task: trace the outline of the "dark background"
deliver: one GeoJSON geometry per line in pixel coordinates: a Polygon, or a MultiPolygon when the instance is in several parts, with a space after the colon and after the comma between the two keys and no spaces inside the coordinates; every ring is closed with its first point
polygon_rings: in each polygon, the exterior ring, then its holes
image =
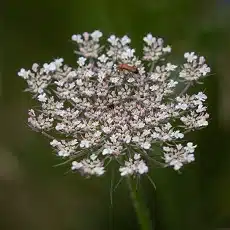
{"type": "Polygon", "coordinates": [[[48,62],[57,57],[64,57],[66,63],[74,64],[76,59],[73,53],[73,47],[70,41],[71,35],[97,29],[101,30],[106,36],[114,33],[119,36],[127,34],[132,38],[133,46],[140,50],[143,36],[148,32],[165,39],[166,43],[172,45],[175,62],[181,59],[184,52],[189,51],[195,51],[207,58],[207,62],[211,66],[213,75],[205,79],[204,85],[198,86],[196,90],[204,89],[208,97],[209,111],[211,115],[210,124],[206,129],[193,133],[189,138],[198,145],[196,156],[196,162],[185,167],[180,175],[171,169],[152,169],[152,176],[157,186],[156,194],[151,186],[146,186],[149,204],[156,212],[151,216],[155,220],[156,230],[190,230],[199,229],[206,230],[225,228],[230,227],[230,138],[229,134],[230,124],[230,0],[118,0],[114,1],[98,0],[62,0],[1,0],[0,5],[0,88],[0,223],[0,230],[20,229],[25,230],[66,230],[139,229],[135,217],[125,183],[121,184],[113,195],[113,204],[111,208],[109,193],[111,180],[110,174],[102,178],[85,179],[77,174],[66,173],[68,167],[52,167],[60,161],[53,154],[48,142],[45,138],[29,129],[26,124],[27,118],[27,111],[33,104],[30,95],[22,92],[26,85],[24,81],[17,76],[19,69],[23,67],[27,69],[35,62],[48,62]]]}

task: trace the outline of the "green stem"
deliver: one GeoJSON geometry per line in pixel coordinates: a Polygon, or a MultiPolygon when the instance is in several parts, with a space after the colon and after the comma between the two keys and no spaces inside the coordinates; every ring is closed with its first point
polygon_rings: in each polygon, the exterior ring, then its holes
{"type": "Polygon", "coordinates": [[[149,211],[145,204],[145,202],[142,197],[141,194],[140,188],[139,187],[137,192],[137,189],[136,184],[132,177],[127,177],[127,183],[129,188],[130,194],[132,201],[140,227],[141,230],[154,230],[151,219],[150,218],[149,211]]]}

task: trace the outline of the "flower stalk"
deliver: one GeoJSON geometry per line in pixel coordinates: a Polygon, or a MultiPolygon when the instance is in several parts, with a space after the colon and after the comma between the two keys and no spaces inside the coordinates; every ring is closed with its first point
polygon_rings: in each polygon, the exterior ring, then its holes
{"type": "Polygon", "coordinates": [[[149,210],[148,209],[143,198],[143,196],[141,188],[136,189],[138,188],[137,187],[133,177],[128,176],[130,177],[127,177],[127,183],[129,190],[130,196],[133,206],[135,210],[136,216],[141,230],[154,230],[154,222],[150,216],[149,210]]]}

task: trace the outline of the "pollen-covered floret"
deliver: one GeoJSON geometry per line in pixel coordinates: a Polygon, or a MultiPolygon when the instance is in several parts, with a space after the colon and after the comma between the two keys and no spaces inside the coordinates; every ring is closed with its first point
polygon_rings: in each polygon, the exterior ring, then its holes
{"type": "Polygon", "coordinates": [[[51,62],[39,65],[34,63],[31,70],[21,69],[18,73],[28,84],[27,91],[31,92],[40,105],[38,109],[29,110],[28,124],[34,129],[51,138],[50,144],[58,156],[69,159],[72,163],[72,169],[88,176],[93,175],[100,176],[104,174],[111,160],[115,160],[119,165],[119,171],[122,176],[146,174],[149,170],[151,162],[162,161],[166,165],[178,170],[185,164],[195,161],[194,152],[197,146],[190,142],[184,144],[186,133],[207,126],[209,117],[205,103],[207,96],[202,92],[190,95],[186,92],[189,87],[209,74],[210,70],[204,59],[193,52],[184,53],[185,63],[181,65],[166,61],[167,54],[171,52],[171,47],[164,44],[163,39],[147,34],[143,39],[143,56],[137,55],[135,50],[131,45],[131,39],[127,36],[119,37],[112,35],[105,39],[106,43],[102,44],[102,33],[97,30],[91,33],[76,34],[72,36],[72,41],[77,47],[75,51],[77,55],[76,67],[65,66],[63,58],[58,58],[51,62]],[[159,149],[162,157],[157,156],[159,149]],[[154,152],[156,146],[158,150],[154,152]]]}

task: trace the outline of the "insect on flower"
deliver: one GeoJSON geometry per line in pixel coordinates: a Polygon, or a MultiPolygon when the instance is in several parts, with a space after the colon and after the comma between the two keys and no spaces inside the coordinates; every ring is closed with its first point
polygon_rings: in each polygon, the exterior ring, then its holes
{"type": "Polygon", "coordinates": [[[139,73],[139,72],[136,66],[132,66],[127,64],[119,64],[118,67],[119,70],[122,71],[126,70],[127,71],[134,73],[137,73],[135,74],[139,73]]]}

